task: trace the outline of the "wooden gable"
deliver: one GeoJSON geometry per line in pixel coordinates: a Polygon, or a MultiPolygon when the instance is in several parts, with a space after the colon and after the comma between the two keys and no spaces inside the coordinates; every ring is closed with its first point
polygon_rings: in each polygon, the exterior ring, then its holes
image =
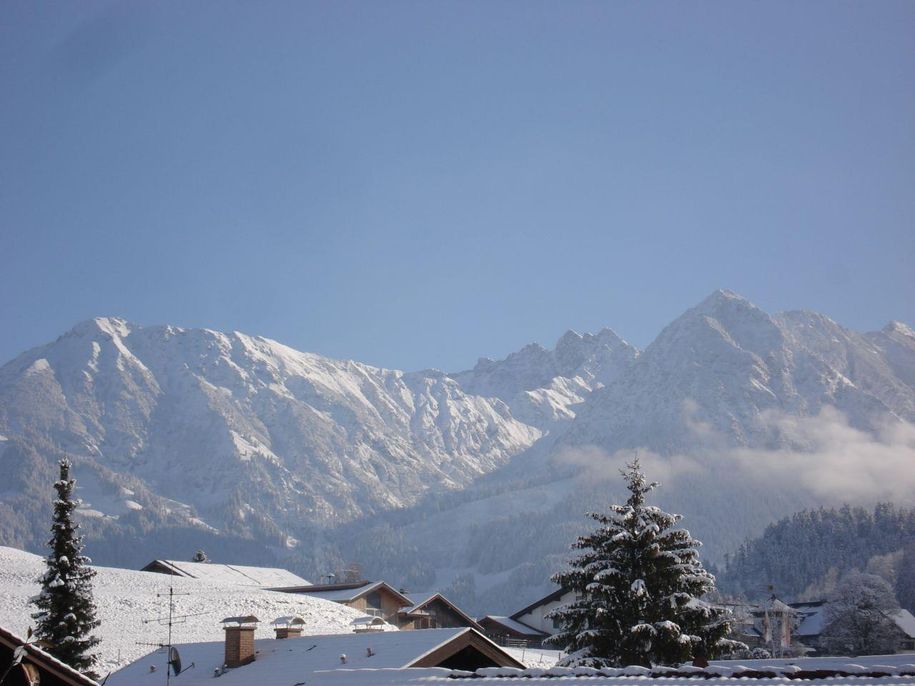
{"type": "Polygon", "coordinates": [[[31,686],[36,683],[42,686],[98,686],[97,682],[83,675],[50,655],[36,646],[1,628],[0,629],[0,678],[8,670],[3,681],[3,686],[31,686]],[[24,653],[19,664],[13,665],[15,651],[24,645],[24,653]],[[34,681],[37,675],[38,681],[34,681]]]}
{"type": "Polygon", "coordinates": [[[484,667],[515,667],[523,670],[525,666],[488,639],[473,629],[469,629],[451,640],[411,662],[407,667],[438,667],[471,671],[484,667]]]}

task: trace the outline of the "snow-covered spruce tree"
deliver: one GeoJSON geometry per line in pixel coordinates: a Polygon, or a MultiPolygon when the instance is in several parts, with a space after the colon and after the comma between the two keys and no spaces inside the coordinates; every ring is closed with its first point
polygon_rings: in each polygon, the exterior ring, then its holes
{"type": "Polygon", "coordinates": [[[73,520],[73,512],[80,502],[73,495],[75,480],[70,477],[70,462],[65,459],[60,461],[59,480],[53,484],[58,496],[54,503],[53,523],[51,528],[52,536],[48,543],[52,551],[46,558],[46,570],[41,579],[41,593],[32,600],[39,610],[31,616],[37,621],[36,636],[48,652],[70,666],[94,678],[92,668],[96,660],[92,650],[100,641],[91,633],[100,623],[96,618],[96,609],[92,595],[91,580],[96,573],[88,566],[90,559],[82,555],[83,544],[76,532],[79,527],[73,520]]]}
{"type": "Polygon", "coordinates": [[[725,638],[730,629],[727,611],[701,599],[714,589],[714,577],[703,568],[697,552],[700,542],[692,538],[688,531],[674,527],[681,517],[645,504],[645,496],[659,484],[647,482],[637,458],[622,472],[630,495],[625,505],[612,505],[608,513],[590,513],[600,526],[590,534],[579,537],[572,547],[584,551],[572,560],[568,569],[552,577],[564,590],[575,592],[577,600],[550,613],[562,629],[550,641],[569,653],[563,664],[594,666],[671,665],[695,658],[710,659],[722,653],[746,647],[725,638]]]}

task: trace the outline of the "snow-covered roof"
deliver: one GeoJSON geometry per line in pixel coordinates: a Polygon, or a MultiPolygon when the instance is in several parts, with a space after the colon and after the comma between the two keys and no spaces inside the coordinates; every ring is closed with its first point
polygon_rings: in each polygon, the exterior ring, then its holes
{"type": "Polygon", "coordinates": [[[142,571],[157,571],[153,568],[158,565],[174,575],[222,583],[229,583],[246,586],[256,586],[266,588],[274,588],[288,586],[305,586],[310,585],[308,581],[285,569],[239,565],[179,561],[171,560],[154,560],[142,571]]]}
{"type": "MultiPolygon", "coordinates": [[[[309,636],[285,639],[264,639],[255,641],[256,659],[250,664],[226,671],[216,683],[220,686],[287,686],[298,683],[313,684],[312,674],[317,670],[354,669],[379,669],[406,668],[472,629],[463,628],[379,632],[309,636]],[[341,655],[346,655],[346,663],[341,663],[341,655]]],[[[213,685],[214,670],[224,664],[224,641],[177,645],[183,665],[195,664],[195,668],[183,673],[178,677],[182,686],[213,685]]],[[[106,686],[162,686],[165,654],[158,651],[136,661],[110,676],[106,686]],[[150,673],[150,666],[155,666],[158,670],[150,673]]]]}
{"type": "Polygon", "coordinates": [[[843,671],[851,665],[858,665],[853,670],[863,672],[880,667],[908,671],[915,671],[915,654],[907,653],[900,654],[857,656],[853,658],[844,656],[834,656],[791,658],[773,658],[738,660],[716,660],[711,662],[712,666],[728,668],[743,666],[748,668],[761,670],[765,668],[798,668],[805,671],[824,670],[834,670],[843,671]]]}
{"type": "MultiPolygon", "coordinates": [[[[97,649],[101,659],[99,671],[102,675],[127,664],[148,652],[149,648],[138,643],[158,643],[167,641],[167,628],[164,622],[150,621],[168,615],[168,591],[174,589],[174,615],[183,617],[173,630],[173,640],[177,643],[223,640],[224,634],[220,621],[228,615],[254,615],[263,620],[255,630],[255,639],[274,637],[273,619],[281,616],[298,615],[305,619],[304,631],[314,634],[353,633],[352,620],[361,614],[352,608],[303,595],[274,592],[257,588],[107,567],[93,567],[98,574],[93,580],[93,592],[101,625],[94,633],[103,641],[97,649]]],[[[35,625],[29,614],[35,609],[28,600],[40,591],[38,581],[44,569],[44,559],[40,556],[0,545],[0,625],[19,635],[24,635],[28,627],[35,625]]]]}
{"type": "Polygon", "coordinates": [[[915,617],[912,613],[905,609],[901,609],[892,616],[897,626],[902,631],[910,638],[915,638],[915,617]]]}
{"type": "MultiPolygon", "coordinates": [[[[823,604],[811,609],[810,613],[800,610],[803,617],[795,633],[799,638],[819,636],[825,628],[827,615],[826,611],[827,605],[823,604]]],[[[890,616],[898,627],[908,638],[915,638],[915,617],[907,610],[901,609],[890,616]]]]}
{"type": "Polygon", "coordinates": [[[390,624],[380,617],[376,616],[370,616],[366,615],[354,619],[351,624],[358,629],[363,629],[375,627],[379,630],[399,630],[396,626],[390,624]]]}
{"type": "Polygon", "coordinates": [[[799,681],[817,686],[912,685],[915,665],[904,663],[913,659],[913,655],[897,656],[891,655],[857,659],[851,664],[848,658],[831,658],[827,660],[800,659],[793,665],[784,660],[768,661],[729,661],[717,662],[705,669],[688,666],[679,669],[632,667],[617,669],[566,668],[560,667],[523,669],[509,668],[484,668],[471,672],[434,668],[403,670],[373,669],[353,669],[316,672],[310,684],[318,686],[430,686],[439,684],[451,686],[490,684],[494,686],[671,686],[694,686],[698,683],[712,683],[716,686],[781,686],[799,681]],[[863,676],[868,673],[881,674],[881,676],[863,676]],[[815,673],[820,669],[833,673],[815,673]]]}
{"type": "Polygon", "coordinates": [[[754,614],[760,614],[764,612],[769,612],[782,613],[790,615],[796,614],[797,610],[793,607],[785,603],[773,595],[770,599],[759,605],[754,614]]]}
{"type": "Polygon", "coordinates": [[[515,632],[525,635],[537,637],[542,637],[548,635],[543,632],[511,618],[504,616],[487,615],[484,619],[488,619],[495,623],[499,624],[515,632]]]}
{"type": "Polygon", "coordinates": [[[313,591],[306,588],[296,591],[310,596],[337,602],[351,602],[365,594],[374,591],[383,587],[395,594],[403,598],[405,605],[411,601],[396,590],[384,581],[378,581],[353,588],[350,584],[339,588],[332,588],[322,587],[322,589],[313,591]]]}
{"type": "Polygon", "coordinates": [[[803,617],[795,633],[800,637],[809,637],[821,635],[826,623],[826,605],[821,605],[809,612],[801,611],[803,617]]]}

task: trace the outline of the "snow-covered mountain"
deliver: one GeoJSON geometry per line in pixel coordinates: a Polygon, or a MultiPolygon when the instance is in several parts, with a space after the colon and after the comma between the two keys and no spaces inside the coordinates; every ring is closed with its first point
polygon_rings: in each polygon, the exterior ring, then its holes
{"type": "MultiPolygon", "coordinates": [[[[81,324],[54,342],[26,353],[0,368],[0,433],[51,452],[72,454],[82,468],[81,483],[85,483],[86,465],[131,477],[150,493],[193,507],[204,521],[216,527],[231,526],[250,516],[263,516],[282,528],[290,521],[326,524],[412,503],[431,488],[457,488],[500,466],[538,439],[542,432],[515,419],[504,402],[465,393],[457,382],[440,372],[404,373],[302,353],[265,338],[172,327],[138,327],[119,319],[99,318],[81,324]]],[[[144,507],[136,498],[98,495],[89,502],[106,516],[144,507]]]]}
{"type": "Polygon", "coordinates": [[[549,427],[555,422],[573,418],[575,414],[574,406],[580,404],[594,390],[612,382],[629,367],[639,354],[638,350],[609,329],[604,329],[596,334],[582,334],[570,330],[563,335],[551,351],[536,343],[530,344],[498,361],[482,357],[473,369],[450,375],[469,393],[502,399],[509,404],[515,416],[535,426],[549,427]]]}
{"type": "Polygon", "coordinates": [[[915,334],[901,323],[893,323],[881,332],[862,334],[847,330],[825,316],[808,311],[769,315],[745,299],[728,291],[717,291],[666,327],[614,383],[595,391],[579,412],[564,438],[564,445],[597,446],[610,453],[621,449],[647,448],[664,455],[708,449],[710,440],[723,441],[725,445],[771,448],[788,447],[793,440],[770,421],[772,416],[812,416],[828,405],[844,413],[853,426],[872,431],[889,417],[915,422],[915,386],[912,382],[915,359],[915,334]]]}
{"type": "MultiPolygon", "coordinates": [[[[527,588],[528,599],[541,588],[587,508],[613,491],[597,477],[576,481],[577,471],[638,447],[672,460],[698,455],[726,456],[729,451],[754,451],[744,464],[763,464],[779,451],[805,451],[820,460],[844,440],[823,447],[818,425],[799,432],[796,423],[834,415],[856,441],[872,436],[895,461],[908,459],[887,440],[886,426],[915,424],[915,331],[896,321],[879,332],[857,333],[811,311],[768,314],[734,293],[719,290],[673,322],[641,353],[607,328],[596,334],[565,333],[552,350],[531,344],[501,360],[482,360],[471,370],[449,374],[436,371],[401,372],[299,352],[273,341],[238,333],[137,326],[111,317],[84,322],[54,342],[21,355],[0,369],[0,544],[40,548],[56,457],[72,454],[96,557],[109,564],[135,564],[126,551],[144,540],[154,549],[146,557],[187,555],[202,544],[236,552],[233,562],[271,562],[259,556],[293,549],[303,574],[320,575],[343,560],[358,560],[370,574],[385,574],[415,587],[445,586],[466,573],[478,581],[477,594],[506,604],[483,611],[511,610],[511,593],[527,588]],[[196,544],[204,535],[223,539],[196,544]]],[[[662,490],[666,506],[685,513],[714,557],[774,519],[824,500],[799,479],[757,495],[757,484],[735,472],[726,476],[679,469],[680,489],[662,490]]]]}

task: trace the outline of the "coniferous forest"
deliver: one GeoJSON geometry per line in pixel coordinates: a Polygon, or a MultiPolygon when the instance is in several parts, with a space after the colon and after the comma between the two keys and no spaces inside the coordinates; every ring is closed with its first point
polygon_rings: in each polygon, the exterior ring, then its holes
{"type": "Polygon", "coordinates": [[[901,606],[911,610],[915,605],[915,567],[904,562],[915,557],[915,511],[883,502],[871,509],[847,506],[836,509],[804,510],[770,525],[760,537],[746,542],[728,559],[724,571],[719,574],[719,587],[723,592],[757,598],[773,592],[783,599],[815,599],[829,595],[843,575],[855,570],[881,575],[893,586],[901,606]]]}

